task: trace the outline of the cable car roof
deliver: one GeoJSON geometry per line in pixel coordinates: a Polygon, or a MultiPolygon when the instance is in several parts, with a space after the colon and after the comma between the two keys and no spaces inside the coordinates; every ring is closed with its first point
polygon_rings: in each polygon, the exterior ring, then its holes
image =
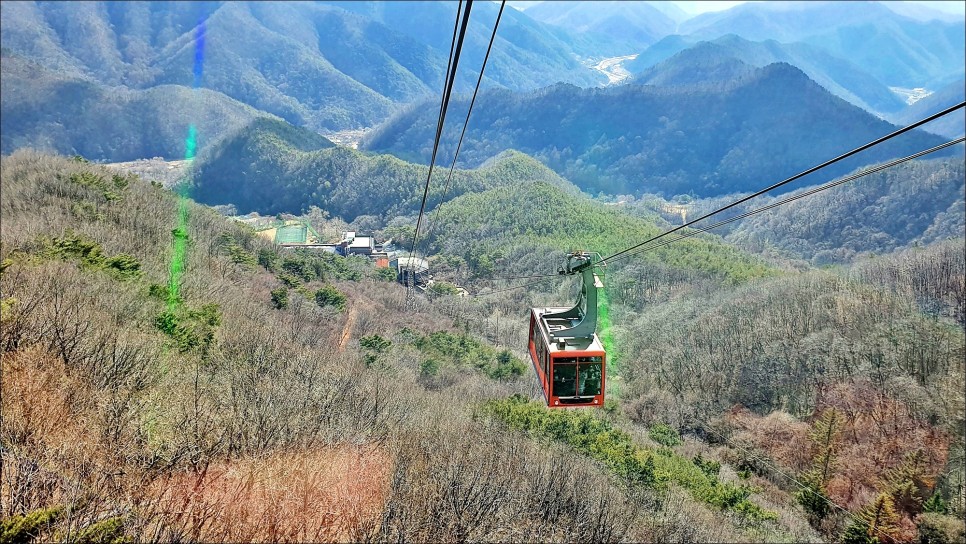
{"type": "MultiPolygon", "coordinates": [[[[594,351],[605,352],[604,348],[596,334],[589,337],[579,337],[567,338],[563,346],[558,342],[549,342],[547,326],[562,326],[567,327],[572,326],[568,323],[558,325],[554,323],[549,323],[543,316],[548,313],[553,313],[568,309],[566,308],[546,307],[548,308],[532,308],[535,314],[539,323],[544,342],[549,348],[549,352],[553,354],[569,352],[594,351]]],[[[559,321],[555,319],[551,321],[559,321]]]]}

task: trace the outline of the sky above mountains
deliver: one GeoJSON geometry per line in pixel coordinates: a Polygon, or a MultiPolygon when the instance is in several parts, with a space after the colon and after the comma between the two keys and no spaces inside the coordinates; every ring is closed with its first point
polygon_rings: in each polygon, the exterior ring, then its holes
{"type": "MultiPolygon", "coordinates": [[[[686,12],[693,15],[715,11],[722,11],[747,2],[743,0],[680,0],[669,2],[676,5],[686,12]]],[[[912,0],[904,2],[884,2],[888,4],[913,4],[947,13],[959,15],[966,17],[966,3],[957,1],[935,0],[912,0]]],[[[530,0],[511,0],[507,3],[518,9],[523,10],[542,2],[530,0]]]]}

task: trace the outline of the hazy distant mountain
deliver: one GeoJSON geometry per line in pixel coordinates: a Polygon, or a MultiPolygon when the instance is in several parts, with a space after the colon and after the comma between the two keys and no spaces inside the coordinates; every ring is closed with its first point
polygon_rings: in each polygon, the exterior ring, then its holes
{"type": "MultiPolygon", "coordinates": [[[[461,156],[464,164],[474,165],[505,149],[514,148],[534,156],[587,192],[624,193],[654,192],[672,195],[692,192],[703,197],[762,187],[894,130],[894,126],[828,93],[789,64],[773,64],[717,87],[706,85],[671,87],[628,85],[598,89],[580,89],[564,84],[525,94],[491,91],[478,98],[461,156]]],[[[429,107],[405,110],[370,135],[364,147],[423,162],[428,161],[436,120],[429,107]]],[[[822,178],[847,171],[861,165],[907,154],[941,143],[939,136],[918,132],[873,148],[866,154],[822,171],[822,178]]],[[[460,126],[448,124],[442,140],[441,163],[450,159],[460,126]]],[[[466,108],[465,101],[454,106],[454,113],[466,108]]]]}
{"type": "Polygon", "coordinates": [[[725,84],[754,73],[755,67],[740,60],[725,48],[709,42],[701,42],[696,45],[680,52],[668,59],[643,71],[634,78],[633,82],[638,84],[671,87],[695,87],[720,88],[725,84]]]}
{"type": "MultiPolygon", "coordinates": [[[[966,80],[958,80],[914,103],[896,114],[892,120],[899,125],[907,125],[962,102],[966,99],[966,80]]],[[[966,112],[959,110],[959,111],[924,125],[923,130],[951,138],[962,137],[966,132],[966,112]]]]}
{"type": "Polygon", "coordinates": [[[903,16],[920,21],[926,21],[937,20],[945,22],[958,22],[962,24],[964,20],[964,15],[952,13],[930,7],[921,3],[891,0],[882,3],[891,10],[903,16]]]}
{"type": "MultiPolygon", "coordinates": [[[[221,2],[3,2],[0,43],[6,49],[51,70],[109,85],[143,89],[165,84],[189,86],[193,85],[197,29],[204,24],[204,49],[197,55],[203,60],[201,85],[299,125],[322,131],[373,125],[388,116],[397,104],[441,93],[456,4],[351,2],[340,7],[317,2],[263,3],[221,2]]],[[[529,89],[563,81],[586,85],[595,85],[605,78],[579,62],[569,40],[578,45],[584,38],[570,38],[566,31],[537,23],[514,9],[505,14],[499,39],[487,70],[488,84],[513,89],[529,89]]],[[[474,82],[497,7],[479,2],[474,13],[456,88],[467,91],[474,82]]]]}
{"type": "Polygon", "coordinates": [[[6,155],[19,148],[28,147],[70,155],[79,154],[90,159],[120,161],[159,156],[169,159],[184,159],[188,125],[195,125],[199,144],[205,145],[244,125],[262,113],[221,93],[206,89],[193,90],[183,86],[163,85],[141,90],[105,86],[81,77],[61,75],[15,56],[5,54],[2,59],[2,78],[0,82],[0,151],[6,155]]]}
{"type": "Polygon", "coordinates": [[[850,61],[862,67],[886,85],[905,87],[934,87],[947,83],[962,74],[966,55],[966,25],[933,20],[924,22],[905,17],[877,2],[759,2],[742,4],[721,12],[704,13],[684,22],[679,26],[678,33],[704,39],[714,39],[727,34],[734,34],[753,41],[772,39],[782,42],[802,41],[822,48],[833,55],[850,61]]]}
{"type": "Polygon", "coordinates": [[[678,21],[686,19],[687,15],[670,3],[607,1],[602,0],[590,2],[545,2],[534,6],[526,10],[526,14],[534,19],[578,33],[586,33],[608,37],[628,47],[626,53],[630,53],[648,46],[674,31],[678,21]]]}
{"type": "MultiPolygon", "coordinates": [[[[516,90],[532,89],[561,81],[582,85],[594,85],[604,80],[600,75],[578,62],[576,56],[585,54],[599,46],[596,42],[560,29],[537,22],[525,14],[513,9],[505,9],[488,64],[484,81],[489,85],[500,86],[516,90]]],[[[393,1],[333,1],[325,3],[359,15],[388,29],[430,47],[443,59],[439,71],[439,83],[432,86],[433,94],[439,94],[450,48],[457,7],[455,2],[393,1]]],[[[495,2],[475,2],[472,8],[469,28],[464,43],[457,80],[457,90],[464,92],[471,91],[476,81],[489,40],[499,7],[495,2]]]]}
{"type": "MultiPolygon", "coordinates": [[[[422,180],[426,178],[428,167],[409,163],[389,155],[374,155],[336,146],[321,136],[278,120],[258,119],[208,149],[199,159],[193,198],[208,204],[233,204],[242,212],[257,211],[268,215],[283,212],[298,213],[314,205],[350,221],[361,215],[381,216],[385,222],[391,217],[415,214],[419,210],[422,194],[422,180]]],[[[474,171],[455,171],[448,194],[443,195],[443,183],[433,184],[428,203],[432,207],[443,198],[449,199],[466,192],[540,181],[552,184],[566,192],[578,193],[576,188],[535,160],[520,153],[508,152],[474,171]]]]}
{"type": "MultiPolygon", "coordinates": [[[[714,55],[721,58],[730,57],[752,66],[760,67],[777,62],[786,62],[795,66],[833,94],[865,109],[882,113],[899,111],[906,106],[902,100],[882,83],[853,63],[833,56],[818,47],[802,43],[781,44],[773,40],[761,42],[752,42],[733,35],[727,35],[710,42],[699,42],[693,46],[693,38],[678,36],[668,36],[647,50],[636,59],[627,62],[624,66],[632,73],[638,74],[637,81],[643,83],[652,83],[644,73],[678,52],[689,48],[698,49],[708,55],[714,55]]],[[[700,72],[693,75],[696,80],[701,78],[700,72]]]]}
{"type": "MultiPolygon", "coordinates": [[[[60,71],[65,64],[70,73],[83,74],[101,83],[143,89],[165,84],[192,86],[194,77],[195,27],[202,21],[205,26],[202,85],[254,107],[313,128],[339,128],[371,124],[390,113],[392,101],[339,71],[317,51],[284,34],[270,29],[255,18],[259,10],[255,4],[237,3],[214,4],[189,2],[141,3],[17,2],[4,7],[1,37],[3,46],[43,66],[60,71]]],[[[302,11],[315,13],[319,11],[306,4],[302,11]]]]}

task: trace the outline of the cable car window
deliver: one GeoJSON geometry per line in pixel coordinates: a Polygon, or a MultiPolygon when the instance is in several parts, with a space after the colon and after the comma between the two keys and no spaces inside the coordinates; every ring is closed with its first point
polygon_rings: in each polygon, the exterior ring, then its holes
{"type": "MultiPolygon", "coordinates": [[[[595,396],[601,394],[601,363],[581,363],[579,366],[579,390],[578,394],[581,396],[595,396]]],[[[600,359],[598,356],[592,359],[600,359]]]]}
{"type": "MultiPolygon", "coordinates": [[[[553,396],[574,396],[576,393],[576,373],[577,367],[573,364],[561,364],[561,360],[558,359],[554,361],[553,370],[553,396]]],[[[572,359],[565,359],[569,362],[572,359]]]]}
{"type": "MultiPolygon", "coordinates": [[[[549,355],[545,346],[541,342],[542,356],[541,363],[543,368],[544,380],[549,379],[550,369],[550,359],[549,355]]],[[[544,386],[545,390],[547,388],[544,386]]]]}

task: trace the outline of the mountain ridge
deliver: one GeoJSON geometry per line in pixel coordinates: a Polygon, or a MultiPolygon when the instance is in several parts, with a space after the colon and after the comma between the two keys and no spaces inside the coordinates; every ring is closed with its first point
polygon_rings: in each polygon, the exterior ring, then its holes
{"type": "MultiPolygon", "coordinates": [[[[0,34],[3,47],[54,71],[99,82],[109,87],[126,86],[140,90],[162,84],[193,86],[195,55],[195,32],[205,29],[204,48],[198,52],[202,85],[290,122],[319,131],[369,127],[384,119],[401,103],[438,94],[444,77],[448,48],[402,26],[395,19],[382,22],[364,15],[366,4],[309,3],[275,4],[216,2],[122,3],[98,2],[84,4],[30,1],[5,4],[0,34]]],[[[573,45],[583,41],[561,29],[551,29],[516,12],[507,16],[483,84],[524,90],[562,80],[594,85],[605,78],[577,60],[573,45]]],[[[466,58],[455,85],[460,92],[472,88],[489,31],[485,18],[495,16],[495,8],[481,4],[471,22],[466,58]]],[[[420,5],[416,13],[437,27],[450,27],[455,6],[420,5]]],[[[415,5],[394,4],[389,7],[399,13],[412,12],[415,5]]]]}
{"type": "Polygon", "coordinates": [[[756,42],[750,41],[730,33],[709,42],[676,35],[667,37],[635,59],[624,64],[625,68],[637,77],[661,63],[669,61],[671,57],[684,51],[700,47],[708,49],[707,43],[713,45],[720,56],[729,55],[752,66],[760,67],[777,62],[787,62],[802,70],[814,81],[833,94],[870,112],[893,113],[905,108],[905,103],[887,87],[857,65],[829,54],[820,48],[801,42],[782,44],[775,40],[756,42]]]}
{"type": "MultiPolygon", "coordinates": [[[[627,85],[587,90],[561,84],[522,95],[497,90],[480,94],[461,154],[461,164],[473,165],[508,147],[534,156],[589,193],[636,194],[647,192],[670,195],[692,192],[700,197],[757,189],[769,180],[779,180],[895,130],[894,126],[834,96],[808,78],[802,71],[783,62],[762,67],[713,89],[706,85],[675,87],[627,85]],[[812,143],[807,148],[796,145],[804,140],[812,143]]],[[[367,137],[361,146],[371,151],[390,152],[411,161],[427,162],[426,146],[432,140],[432,111],[428,104],[401,112],[367,137]]],[[[866,164],[905,155],[942,143],[938,137],[918,131],[899,141],[886,142],[858,158],[846,160],[822,173],[835,176],[866,164]]],[[[455,126],[444,131],[443,142],[456,142],[455,126]]],[[[466,109],[464,100],[453,100],[454,113],[466,109]]],[[[439,151],[444,160],[452,154],[452,149],[444,144],[439,151]]]]}
{"type": "Polygon", "coordinates": [[[4,76],[0,84],[0,106],[4,114],[0,117],[0,152],[7,154],[24,147],[115,162],[151,157],[182,159],[185,154],[184,139],[190,126],[194,126],[202,145],[219,139],[253,119],[266,114],[216,91],[208,89],[193,89],[176,85],[160,85],[146,89],[105,86],[82,76],[65,76],[46,69],[18,56],[5,54],[2,59],[4,76]]]}

